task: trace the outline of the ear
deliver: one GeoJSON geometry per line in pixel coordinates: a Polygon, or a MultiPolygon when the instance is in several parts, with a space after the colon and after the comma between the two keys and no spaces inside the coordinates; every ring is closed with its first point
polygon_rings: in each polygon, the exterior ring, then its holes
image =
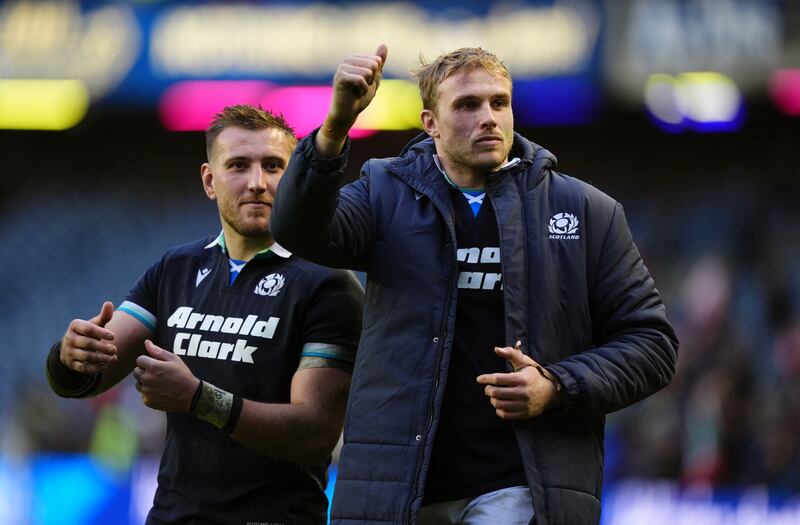
{"type": "Polygon", "coordinates": [[[204,190],[209,199],[216,200],[216,195],[214,187],[214,178],[212,170],[210,163],[206,162],[201,165],[201,177],[203,185],[204,190]]]}
{"type": "Polygon", "coordinates": [[[423,127],[430,136],[434,138],[439,138],[440,135],[436,121],[435,115],[433,111],[428,109],[422,109],[420,116],[423,127]]]}

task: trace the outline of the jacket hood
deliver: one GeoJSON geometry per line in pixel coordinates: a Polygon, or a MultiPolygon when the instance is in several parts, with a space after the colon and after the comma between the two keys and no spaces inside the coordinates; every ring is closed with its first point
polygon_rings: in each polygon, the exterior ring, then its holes
{"type": "MultiPolygon", "coordinates": [[[[530,167],[536,175],[532,185],[534,186],[542,180],[546,171],[554,169],[557,165],[557,158],[548,150],[515,132],[513,145],[508,158],[521,158],[520,166],[526,168],[530,167]]],[[[436,153],[435,145],[432,137],[423,132],[411,140],[401,151],[398,161],[403,164],[408,165],[411,157],[424,157],[436,153]]]]}

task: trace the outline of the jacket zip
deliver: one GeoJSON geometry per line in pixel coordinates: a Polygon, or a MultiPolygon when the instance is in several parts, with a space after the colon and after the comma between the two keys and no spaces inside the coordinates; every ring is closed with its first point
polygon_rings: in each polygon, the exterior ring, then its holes
{"type": "MultiPolygon", "coordinates": [[[[449,314],[451,298],[458,273],[457,262],[454,276],[450,281],[446,297],[445,306],[439,332],[440,336],[439,344],[437,348],[437,353],[434,382],[428,408],[428,417],[425,426],[423,430],[422,439],[426,441],[432,422],[436,392],[439,385],[441,373],[440,368],[445,340],[444,329],[446,325],[449,314]]],[[[410,524],[411,509],[414,499],[417,497],[420,485],[421,467],[426,451],[423,442],[421,452],[419,455],[414,478],[416,482],[412,490],[407,506],[403,523],[410,524]]],[[[455,240],[451,234],[451,245],[456,248],[455,240]]]]}
{"type": "MultiPolygon", "coordinates": [[[[525,302],[522,320],[523,320],[523,325],[527,327],[524,334],[531,340],[531,330],[534,328],[529,324],[530,308],[530,298],[529,293],[524,293],[525,302]]],[[[525,244],[523,252],[525,256],[524,259],[524,273],[526,281],[526,290],[530,290],[529,279],[529,251],[527,246],[528,240],[528,234],[529,230],[522,228],[525,244]]],[[[528,225],[527,217],[524,202],[524,197],[525,193],[521,185],[521,182],[518,177],[512,177],[520,199],[520,208],[522,217],[523,225],[528,225]]],[[[522,338],[521,334],[517,334],[516,338],[523,343],[528,344],[522,338]]]]}

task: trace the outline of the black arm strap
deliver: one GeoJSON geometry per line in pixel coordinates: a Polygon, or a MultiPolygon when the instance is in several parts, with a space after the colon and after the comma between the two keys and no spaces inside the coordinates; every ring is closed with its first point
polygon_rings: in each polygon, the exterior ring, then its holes
{"type": "Polygon", "coordinates": [[[61,397],[70,398],[79,398],[88,397],[94,394],[97,390],[101,382],[102,374],[86,374],[75,371],[69,368],[62,363],[60,357],[60,341],[54,344],[51,348],[47,358],[45,370],[49,385],[54,392],[61,397]]]}

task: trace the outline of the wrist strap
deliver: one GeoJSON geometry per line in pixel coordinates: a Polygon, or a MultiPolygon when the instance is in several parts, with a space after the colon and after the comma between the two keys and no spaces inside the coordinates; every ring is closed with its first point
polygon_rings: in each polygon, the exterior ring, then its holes
{"type": "Polygon", "coordinates": [[[193,414],[195,413],[196,406],[199,401],[203,388],[204,383],[203,380],[200,380],[197,388],[190,403],[189,412],[193,414]]]}
{"type": "Polygon", "coordinates": [[[234,429],[241,413],[244,398],[226,391],[210,383],[201,380],[190,405],[190,412],[200,419],[208,422],[227,433],[231,433],[234,429]]]}
{"type": "Polygon", "coordinates": [[[51,348],[46,361],[45,370],[49,385],[54,392],[61,397],[70,398],[81,398],[93,395],[97,391],[103,375],[99,373],[93,374],[85,374],[71,369],[63,364],[60,358],[61,342],[57,341],[51,348]]]}

